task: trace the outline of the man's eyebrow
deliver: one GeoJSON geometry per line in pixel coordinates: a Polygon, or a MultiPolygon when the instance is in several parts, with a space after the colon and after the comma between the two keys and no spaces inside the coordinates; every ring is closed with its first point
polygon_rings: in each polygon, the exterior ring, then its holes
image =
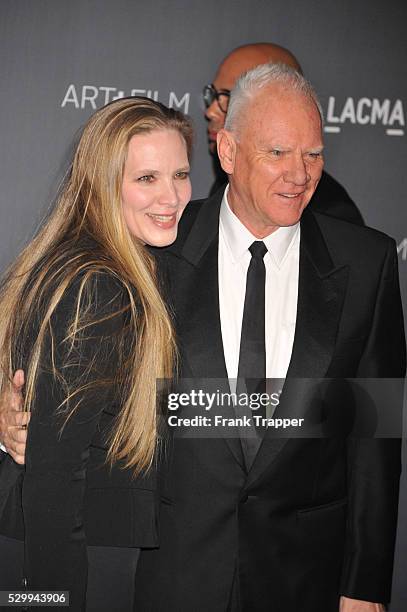
{"type": "Polygon", "coordinates": [[[289,150],[293,147],[276,142],[272,142],[268,141],[269,142],[264,141],[260,141],[259,144],[260,147],[268,150],[277,149],[285,150],[289,150]]]}

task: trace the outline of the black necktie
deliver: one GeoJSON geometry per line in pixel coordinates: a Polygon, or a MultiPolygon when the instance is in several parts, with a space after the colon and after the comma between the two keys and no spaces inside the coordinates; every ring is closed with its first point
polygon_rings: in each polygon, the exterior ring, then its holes
{"type": "MultiPolygon", "coordinates": [[[[252,256],[247,273],[246,288],[241,333],[238,374],[237,392],[244,390],[248,394],[265,392],[266,366],[265,327],[265,285],[266,273],[264,259],[267,249],[263,241],[254,241],[249,249],[252,256]]],[[[241,429],[242,444],[247,466],[251,465],[260,445],[261,439],[260,433],[253,428],[245,428],[241,429]]],[[[262,415],[259,410],[253,412],[249,409],[246,413],[250,416],[254,414],[262,415]]]]}
{"type": "Polygon", "coordinates": [[[267,249],[263,241],[254,241],[249,249],[252,256],[247,273],[246,288],[241,333],[238,373],[239,378],[265,379],[266,375],[265,326],[265,281],[266,275],[264,259],[267,249]]]}

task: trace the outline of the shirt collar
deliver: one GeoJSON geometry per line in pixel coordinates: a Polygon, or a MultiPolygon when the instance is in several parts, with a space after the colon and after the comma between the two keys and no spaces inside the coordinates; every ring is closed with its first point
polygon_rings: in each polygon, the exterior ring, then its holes
{"type": "MultiPolygon", "coordinates": [[[[240,260],[246,253],[253,242],[258,240],[241,222],[235,214],[231,211],[228,201],[228,195],[229,185],[227,185],[222,200],[220,212],[220,231],[232,257],[234,263],[240,260]]],[[[300,222],[292,226],[281,227],[268,236],[263,239],[270,255],[274,260],[277,266],[281,268],[287,255],[293,244],[298,241],[300,232],[300,222]]]]}

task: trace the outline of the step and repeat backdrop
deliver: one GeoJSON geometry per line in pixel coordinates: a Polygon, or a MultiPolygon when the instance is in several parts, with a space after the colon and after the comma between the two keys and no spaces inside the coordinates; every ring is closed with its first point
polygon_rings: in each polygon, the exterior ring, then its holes
{"type": "MultiPolygon", "coordinates": [[[[407,4],[401,0],[310,0],[303,2],[292,0],[155,0],[150,3],[134,0],[1,0],[0,5],[0,139],[0,270],[4,269],[33,233],[50,205],[67,168],[79,130],[93,111],[116,98],[131,95],[144,95],[191,114],[197,131],[192,176],[194,198],[206,196],[213,181],[211,161],[208,153],[202,87],[213,80],[218,65],[228,52],[240,45],[252,42],[274,42],[291,50],[320,95],[325,115],[326,168],[347,190],[359,208],[367,224],[391,235],[397,241],[403,301],[407,307],[407,170],[407,139],[405,121],[407,97],[405,25],[407,21],[407,4]]],[[[404,576],[407,565],[407,479],[403,476],[392,612],[407,610],[407,589],[404,576]]]]}

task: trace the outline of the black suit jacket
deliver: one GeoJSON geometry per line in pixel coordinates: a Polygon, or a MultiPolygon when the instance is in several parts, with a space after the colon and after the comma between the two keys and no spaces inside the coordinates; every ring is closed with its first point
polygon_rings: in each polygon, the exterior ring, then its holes
{"type": "MultiPolygon", "coordinates": [[[[176,436],[161,506],[160,550],[143,552],[138,567],[136,585],[136,609],[145,612],[223,612],[227,610],[253,612],[337,612],[340,594],[371,601],[389,601],[397,510],[400,463],[399,440],[349,439],[332,436],[321,439],[274,439],[269,428],[250,471],[246,472],[237,439],[185,439],[176,436]]],[[[324,377],[404,377],[405,368],[405,346],[394,240],[376,231],[305,211],[301,223],[299,290],[295,337],[287,381],[303,377],[318,379],[324,377]]],[[[214,379],[227,378],[221,335],[218,293],[218,230],[221,193],[206,202],[192,202],[183,215],[178,240],[167,252],[185,376],[214,379]]],[[[282,396],[279,408],[283,414],[304,402],[304,396],[294,393],[293,404],[282,396]]]]}
{"type": "MultiPolygon", "coordinates": [[[[64,341],[75,307],[80,285],[87,270],[83,270],[68,287],[52,319],[55,341],[54,359],[58,369],[68,381],[80,378],[83,383],[90,382],[95,377],[109,379],[112,383],[80,393],[81,404],[62,430],[64,419],[56,410],[65,397],[65,389],[61,379],[55,380],[51,372],[50,336],[41,359],[35,402],[28,432],[25,467],[17,466],[8,455],[3,454],[0,466],[0,534],[25,541],[25,565],[23,570],[29,590],[70,590],[70,610],[84,610],[87,581],[87,545],[123,547],[157,546],[158,540],[156,478],[154,471],[145,477],[133,478],[133,471],[115,463],[111,469],[106,463],[107,441],[121,406],[120,389],[115,381],[115,369],[120,358],[112,339],[122,334],[127,322],[126,313],[108,319],[110,314],[120,308],[126,309],[126,293],[118,281],[108,274],[94,274],[88,282],[92,286],[94,299],[88,306],[88,315],[106,320],[88,327],[79,348],[64,341]]],[[[27,367],[31,343],[35,339],[41,319],[41,311],[32,314],[32,336],[22,349],[20,367],[27,367]]]]}
{"type": "MultiPolygon", "coordinates": [[[[336,179],[326,172],[323,171],[317,188],[309,204],[313,211],[351,222],[360,225],[364,224],[363,218],[359,210],[345,189],[336,179]]],[[[209,196],[213,195],[227,184],[228,178],[221,168],[217,155],[213,160],[213,167],[216,178],[210,190],[209,196]]]]}

